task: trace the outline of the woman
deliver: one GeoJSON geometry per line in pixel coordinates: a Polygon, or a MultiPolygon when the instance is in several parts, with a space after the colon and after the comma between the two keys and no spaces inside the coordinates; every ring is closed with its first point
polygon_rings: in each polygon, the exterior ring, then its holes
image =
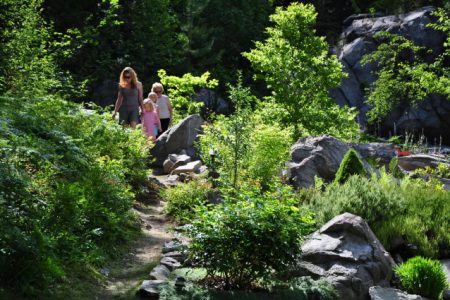
{"type": "Polygon", "coordinates": [[[118,95],[115,106],[114,112],[112,116],[114,120],[118,110],[119,112],[119,124],[126,126],[131,126],[134,130],[139,120],[140,115],[139,112],[139,108],[141,108],[141,112],[144,112],[143,101],[143,88],[142,83],[138,81],[137,76],[134,70],[130,67],[125,67],[122,71],[120,75],[119,82],[119,88],[118,95]]]}
{"type": "Polygon", "coordinates": [[[162,130],[163,131],[158,134],[160,135],[167,130],[172,121],[173,113],[172,106],[168,97],[169,96],[163,95],[164,90],[162,84],[157,82],[152,85],[152,92],[156,93],[158,97],[157,101],[157,105],[159,112],[159,116],[161,124],[162,130]]]}

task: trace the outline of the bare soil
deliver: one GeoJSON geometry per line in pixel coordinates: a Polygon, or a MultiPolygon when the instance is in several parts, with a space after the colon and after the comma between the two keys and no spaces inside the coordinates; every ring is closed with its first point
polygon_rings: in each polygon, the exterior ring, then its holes
{"type": "Polygon", "coordinates": [[[165,203],[164,201],[157,201],[160,203],[146,205],[139,202],[135,205],[133,209],[141,222],[142,234],[131,247],[128,254],[122,259],[116,262],[108,268],[103,268],[102,273],[107,279],[104,289],[95,297],[100,300],[109,299],[136,299],[135,293],[144,279],[148,279],[150,272],[159,262],[164,244],[172,239],[173,235],[169,230],[172,225],[166,216],[163,211],[165,203]]]}

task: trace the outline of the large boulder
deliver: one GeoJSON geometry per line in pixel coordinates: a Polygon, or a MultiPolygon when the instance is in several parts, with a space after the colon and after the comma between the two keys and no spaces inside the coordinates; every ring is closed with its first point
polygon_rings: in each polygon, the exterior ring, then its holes
{"type": "Polygon", "coordinates": [[[194,145],[198,135],[200,132],[203,121],[201,117],[197,115],[190,115],[181,121],[176,125],[165,132],[155,141],[155,145],[151,150],[151,155],[156,159],[153,163],[153,167],[163,167],[164,161],[168,158],[169,154],[176,154],[180,153],[184,150],[189,156],[194,157],[196,156],[194,145]]]}
{"type": "Polygon", "coordinates": [[[314,278],[322,277],[332,284],[346,300],[358,300],[369,299],[369,288],[376,285],[389,288],[389,283],[393,275],[394,262],[389,253],[385,250],[368,225],[361,217],[349,213],[345,213],[335,217],[310,236],[302,247],[302,258],[292,275],[297,276],[310,276],[314,278]]]}
{"type": "MultiPolygon", "coordinates": [[[[291,147],[291,161],[287,162],[287,174],[289,182],[294,186],[299,187],[310,187],[314,185],[314,177],[318,176],[327,181],[333,180],[343,158],[350,148],[346,143],[332,136],[323,135],[318,137],[308,137],[301,139],[291,147]]],[[[370,171],[370,166],[363,159],[363,163],[367,171],[370,171]]]]}
{"type": "Polygon", "coordinates": [[[441,137],[444,144],[450,144],[450,101],[443,96],[433,95],[422,101],[418,102],[416,106],[402,105],[395,110],[381,123],[376,128],[368,126],[366,113],[370,109],[365,100],[365,89],[373,83],[376,79],[375,73],[377,69],[376,62],[364,65],[361,62],[363,56],[374,51],[381,42],[373,36],[378,32],[385,31],[407,37],[419,45],[432,49],[434,53],[430,53],[430,58],[442,53],[445,36],[442,32],[437,31],[427,26],[433,19],[432,13],[435,8],[428,6],[409,13],[397,15],[372,17],[367,15],[353,16],[345,20],[345,28],[341,36],[335,51],[348,76],[342,81],[341,86],[331,92],[331,96],[338,105],[348,105],[359,109],[358,121],[362,127],[386,136],[390,134],[403,134],[407,131],[419,134],[423,132],[430,142],[439,141],[441,137]]]}
{"type": "Polygon", "coordinates": [[[417,295],[412,295],[400,290],[391,288],[385,288],[378,286],[374,286],[376,287],[371,287],[369,290],[369,295],[370,293],[371,300],[424,300],[427,298],[422,298],[421,296],[417,295]]]}

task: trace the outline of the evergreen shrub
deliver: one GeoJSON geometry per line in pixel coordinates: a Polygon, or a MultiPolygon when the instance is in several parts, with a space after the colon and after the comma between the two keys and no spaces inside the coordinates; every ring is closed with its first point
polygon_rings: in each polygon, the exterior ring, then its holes
{"type": "Polygon", "coordinates": [[[399,277],[403,288],[410,294],[417,294],[430,299],[439,299],[444,289],[448,287],[447,279],[445,274],[439,261],[418,256],[410,259],[396,268],[395,271],[399,277]]]}
{"type": "Polygon", "coordinates": [[[362,162],[357,153],[354,149],[350,149],[345,155],[336,174],[335,182],[343,184],[351,175],[355,175],[357,174],[362,175],[366,175],[366,171],[362,162]]]}

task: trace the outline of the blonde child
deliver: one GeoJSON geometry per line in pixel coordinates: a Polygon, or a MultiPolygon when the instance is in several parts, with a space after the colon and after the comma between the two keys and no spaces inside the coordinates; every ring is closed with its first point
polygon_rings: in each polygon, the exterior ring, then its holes
{"type": "Polygon", "coordinates": [[[158,130],[161,131],[161,125],[160,120],[155,110],[154,105],[152,100],[147,98],[148,99],[145,99],[143,104],[144,108],[144,110],[142,120],[142,125],[145,136],[151,138],[153,142],[155,140],[157,135],[158,135],[158,130]]]}
{"type": "Polygon", "coordinates": [[[159,108],[157,104],[158,96],[155,92],[150,92],[148,95],[148,99],[152,100],[155,111],[156,112],[157,112],[159,118],[159,108]]]}

